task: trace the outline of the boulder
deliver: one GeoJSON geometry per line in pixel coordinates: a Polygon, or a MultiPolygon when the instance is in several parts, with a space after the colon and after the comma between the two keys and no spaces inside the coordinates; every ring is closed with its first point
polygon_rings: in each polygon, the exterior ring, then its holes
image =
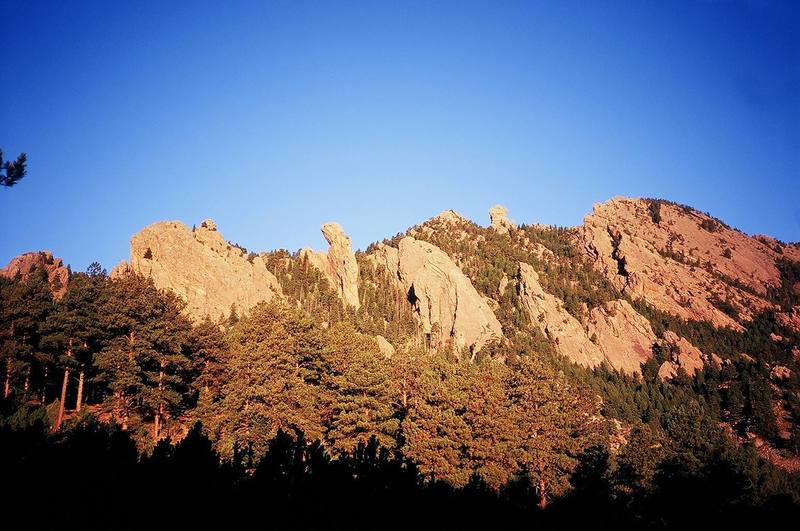
{"type": "Polygon", "coordinates": [[[439,248],[429,243],[408,236],[400,240],[398,249],[381,243],[371,255],[370,260],[386,271],[395,284],[406,296],[429,344],[434,348],[442,348],[449,344],[458,350],[467,349],[475,356],[490,340],[502,338],[502,328],[493,311],[456,264],[439,248]]]}

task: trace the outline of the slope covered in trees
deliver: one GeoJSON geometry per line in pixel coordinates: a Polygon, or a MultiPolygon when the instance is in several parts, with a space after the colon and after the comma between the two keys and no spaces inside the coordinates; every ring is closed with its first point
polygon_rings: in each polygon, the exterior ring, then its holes
{"type": "MultiPolygon", "coordinates": [[[[796,509],[800,496],[800,478],[792,467],[800,453],[800,388],[797,349],[800,337],[789,320],[796,300],[796,262],[786,256],[777,263],[780,282],[764,294],[776,307],[755,314],[738,329],[676,316],[616,287],[578,251],[575,229],[504,224],[485,229],[454,215],[436,217],[406,233],[439,248],[457,265],[500,322],[503,335],[476,352],[454,349],[451,343],[433,343],[423,335],[408,294],[375,255],[376,245],[357,253],[359,306],[345,305],[324,275],[303,254],[278,251],[259,255],[259,261],[280,284],[281,296],[247,309],[232,307],[227,318],[190,321],[180,297],[130,270],[109,278],[98,264],[72,275],[57,298],[44,268],[0,280],[0,349],[3,383],[1,427],[3,471],[26,491],[79,474],[77,491],[60,497],[46,517],[57,520],[82,491],[106,501],[109,489],[121,489],[132,503],[147,503],[139,490],[154,489],[160,499],[195,505],[191,485],[203,485],[203,497],[234,507],[267,496],[274,518],[316,525],[330,517],[340,526],[362,527],[403,507],[437,507],[443,521],[476,525],[487,513],[495,525],[521,518],[544,525],[579,521],[587,509],[604,515],[601,524],[616,527],[678,525],[691,508],[733,522],[796,509]],[[543,291],[561,301],[565,313],[588,330],[594,313],[622,299],[650,325],[655,342],[639,373],[622,373],[608,366],[582,367],[560,354],[558,340],[529,314],[518,290],[520,262],[534,268],[543,291]],[[678,364],[673,377],[665,380],[661,368],[682,355],[664,339],[673,333],[719,359],[689,373],[678,364]],[[116,479],[103,476],[103,466],[116,467],[116,479]]],[[[172,511],[150,507],[153,519],[172,511]]],[[[410,513],[392,523],[412,525],[410,513]]],[[[395,247],[403,234],[382,244],[395,247]]]]}

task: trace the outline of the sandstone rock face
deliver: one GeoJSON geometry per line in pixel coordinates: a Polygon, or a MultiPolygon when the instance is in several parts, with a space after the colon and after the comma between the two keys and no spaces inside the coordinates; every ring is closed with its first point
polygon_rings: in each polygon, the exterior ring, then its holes
{"type": "Polygon", "coordinates": [[[604,359],[603,354],[598,346],[590,340],[582,324],[564,309],[561,301],[554,296],[544,291],[540,284],[538,275],[531,265],[520,262],[519,267],[517,290],[523,304],[533,325],[538,326],[548,338],[552,340],[558,353],[574,362],[587,367],[593,367],[599,365],[604,359]]]}
{"type": "Polygon", "coordinates": [[[474,354],[480,351],[489,340],[502,337],[502,328],[493,311],[456,264],[438,247],[411,237],[405,237],[400,241],[398,249],[383,244],[379,245],[373,255],[372,261],[385,268],[389,275],[407,296],[415,315],[428,339],[434,347],[442,347],[450,341],[457,350],[468,349],[474,354]]]}
{"type": "MultiPolygon", "coordinates": [[[[656,223],[647,200],[616,198],[606,203],[595,205],[592,214],[585,217],[583,226],[579,228],[578,244],[582,251],[613,284],[635,298],[642,297],[653,306],[683,318],[709,321],[715,325],[741,329],[740,323],[751,319],[754,314],[773,306],[764,299],[768,286],[780,285],[780,276],[774,261],[782,255],[768,241],[748,236],[725,226],[706,215],[690,209],[662,202],[659,207],[660,220],[656,223]],[[726,307],[734,309],[738,315],[730,315],[726,307]]],[[[786,252],[791,253],[791,246],[785,246],[786,252]]]]}
{"type": "Polygon", "coordinates": [[[495,205],[489,209],[490,222],[493,229],[500,233],[506,233],[511,228],[516,228],[516,225],[507,218],[508,209],[500,205],[495,205]]]}
{"type": "Polygon", "coordinates": [[[301,250],[301,257],[305,257],[312,265],[322,272],[345,303],[357,309],[360,305],[358,293],[358,286],[359,268],[353,252],[350,239],[338,223],[326,223],[320,228],[329,246],[327,253],[312,251],[309,247],[301,250]]]}
{"type": "MultiPolygon", "coordinates": [[[[661,341],[663,350],[671,352],[670,359],[663,362],[659,369],[658,376],[663,379],[667,379],[672,378],[677,375],[678,368],[682,368],[690,376],[694,375],[698,370],[702,370],[708,358],[696,347],[684,338],[678,336],[671,331],[667,331],[661,341]]],[[[717,362],[718,358],[713,361],[717,362]]]]}
{"type": "Polygon", "coordinates": [[[640,364],[648,360],[653,355],[652,348],[656,338],[648,320],[640,314],[625,300],[614,300],[591,310],[587,324],[587,333],[590,338],[595,337],[605,359],[612,367],[627,373],[640,373],[640,364]]]}
{"type": "Polygon", "coordinates": [[[641,372],[640,364],[653,356],[652,347],[656,338],[648,321],[631,307],[627,301],[617,300],[591,310],[584,325],[564,309],[562,301],[542,289],[536,272],[529,264],[519,263],[518,293],[533,325],[539,327],[553,342],[558,353],[574,362],[587,367],[595,367],[604,361],[613,368],[631,374],[641,372]]]}
{"type": "Polygon", "coordinates": [[[147,227],[132,237],[130,265],[121,264],[115,268],[113,275],[119,275],[131,271],[152,279],[158,288],[171,290],[187,301],[186,313],[196,321],[208,316],[214,319],[227,317],[233,304],[241,312],[246,312],[259,302],[270,300],[282,293],[277,279],[266,267],[264,260],[259,255],[249,259],[243,250],[226,242],[212,220],[206,220],[193,231],[179,221],[159,222],[147,227]]]}
{"type": "Polygon", "coordinates": [[[4,268],[0,269],[0,276],[12,279],[19,275],[21,279],[26,280],[35,270],[46,270],[49,284],[55,298],[60,299],[66,291],[69,279],[69,272],[60,258],[54,258],[51,252],[47,251],[39,252],[28,252],[15,257],[4,268]]]}

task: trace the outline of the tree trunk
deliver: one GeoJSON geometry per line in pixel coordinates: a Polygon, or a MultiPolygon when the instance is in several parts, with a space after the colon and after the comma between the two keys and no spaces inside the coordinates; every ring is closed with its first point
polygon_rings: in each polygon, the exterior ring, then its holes
{"type": "Polygon", "coordinates": [[[65,406],[66,392],[67,392],[69,373],[69,369],[65,368],[64,373],[62,385],[61,394],[57,419],[54,427],[54,431],[58,431],[63,421],[65,406]]]}
{"type": "Polygon", "coordinates": [[[75,410],[77,412],[81,411],[83,394],[85,375],[85,371],[82,363],[79,374],[78,389],[77,393],[76,406],[75,410]]]}
{"type": "MultiPolygon", "coordinates": [[[[59,409],[56,424],[53,430],[57,431],[60,427],[63,421],[67,388],[68,387],[69,369],[67,365],[64,370],[64,374],[60,399],[59,409]]],[[[72,339],[68,339],[67,358],[72,358],[72,339]]]]}
{"type": "Polygon", "coordinates": [[[159,400],[158,409],[155,416],[154,421],[154,427],[153,432],[154,442],[158,443],[160,428],[161,421],[163,414],[163,402],[161,398],[163,391],[163,383],[165,362],[164,364],[163,360],[160,364],[159,381],[158,385],[159,395],[159,400]]]}
{"type": "Polygon", "coordinates": [[[538,494],[539,498],[538,503],[538,507],[542,510],[546,510],[548,502],[547,495],[546,484],[544,480],[540,479],[538,482],[538,494]]]}
{"type": "Polygon", "coordinates": [[[30,366],[29,366],[26,371],[24,383],[23,388],[24,395],[27,395],[30,385],[30,366]]]}
{"type": "Polygon", "coordinates": [[[8,397],[10,393],[11,366],[11,361],[10,357],[6,359],[6,372],[4,386],[4,393],[3,391],[4,399],[8,397]]]}
{"type": "Polygon", "coordinates": [[[49,373],[49,367],[45,364],[43,371],[43,381],[41,393],[41,404],[44,405],[46,404],[46,399],[47,381],[49,373]]]}

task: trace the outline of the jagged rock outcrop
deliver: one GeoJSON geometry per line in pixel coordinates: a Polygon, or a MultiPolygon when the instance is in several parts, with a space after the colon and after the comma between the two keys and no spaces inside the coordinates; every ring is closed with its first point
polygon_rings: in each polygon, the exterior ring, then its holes
{"type": "Polygon", "coordinates": [[[658,376],[663,379],[669,379],[674,377],[678,374],[678,369],[683,369],[689,376],[693,376],[697,371],[702,370],[707,363],[713,363],[720,367],[723,361],[714,354],[706,355],[684,338],[680,337],[671,331],[667,331],[659,342],[661,346],[662,352],[669,353],[669,358],[663,362],[658,371],[658,376]]]}
{"type": "MultiPolygon", "coordinates": [[[[564,309],[563,302],[555,296],[544,291],[535,270],[528,264],[520,262],[517,283],[518,295],[533,325],[539,327],[553,343],[558,353],[574,362],[587,367],[594,367],[604,362],[613,368],[630,374],[641,373],[641,365],[653,356],[653,346],[658,340],[648,320],[634,309],[628,301],[622,299],[610,301],[589,311],[584,324],[564,309]]],[[[673,373],[669,373],[665,367],[664,377],[671,377],[679,365],[692,375],[698,367],[702,367],[705,356],[685,339],[668,332],[665,336],[665,342],[674,346],[675,358],[668,366],[673,368],[673,373]]]]}
{"type": "Polygon", "coordinates": [[[439,248],[429,243],[408,236],[400,240],[398,248],[379,244],[373,254],[373,262],[384,268],[397,285],[406,295],[427,339],[433,347],[439,348],[451,343],[457,350],[468,349],[475,355],[491,340],[502,337],[502,328],[493,311],[456,264],[439,248]]]}
{"type": "Polygon", "coordinates": [[[314,252],[310,248],[306,248],[301,251],[301,258],[305,257],[310,263],[324,274],[333,288],[346,304],[358,309],[360,305],[358,293],[358,286],[359,268],[352,249],[351,240],[338,223],[327,223],[322,225],[321,230],[329,246],[327,253],[321,252],[314,252]]]}
{"type": "Polygon", "coordinates": [[[608,302],[591,310],[587,322],[587,334],[590,338],[594,338],[603,353],[603,357],[613,368],[630,373],[637,373],[641,370],[640,365],[654,355],[652,349],[656,337],[648,320],[640,314],[625,300],[620,299],[608,302]]]}
{"type": "Polygon", "coordinates": [[[4,268],[0,269],[0,276],[13,279],[18,276],[25,281],[34,271],[43,270],[47,272],[48,282],[55,298],[60,299],[66,291],[69,280],[69,272],[68,268],[64,266],[62,260],[53,256],[50,251],[42,251],[38,252],[30,252],[24,253],[13,258],[4,268]]]}
{"type": "Polygon", "coordinates": [[[773,306],[764,297],[769,286],[779,286],[781,277],[774,261],[785,252],[792,252],[789,245],[778,251],[778,244],[745,235],[700,212],[670,203],[636,199],[616,198],[606,203],[595,205],[592,214],[585,217],[583,226],[578,229],[578,243],[583,252],[612,283],[634,298],[642,297],[653,306],[683,318],[708,321],[716,325],[741,329],[740,323],[751,319],[754,314],[773,306]]]}
{"type": "Polygon", "coordinates": [[[489,209],[490,222],[493,229],[500,233],[505,233],[512,228],[516,228],[516,224],[515,224],[507,218],[508,212],[506,207],[499,205],[495,205],[489,209]]]}
{"type": "Polygon", "coordinates": [[[553,343],[558,353],[574,362],[587,367],[593,367],[599,365],[605,358],[597,344],[591,341],[580,321],[566,311],[561,301],[554,296],[544,291],[540,284],[538,275],[531,265],[520,262],[517,283],[518,295],[533,325],[538,326],[553,343]]]}
{"type": "Polygon", "coordinates": [[[131,271],[153,279],[157,287],[171,290],[185,300],[187,314],[195,320],[200,320],[207,316],[216,319],[229,316],[233,304],[239,312],[246,312],[259,302],[269,300],[281,294],[280,285],[261,257],[253,255],[248,256],[244,250],[227,242],[218,231],[215,223],[211,220],[205,220],[194,231],[179,221],[158,222],[147,227],[132,237],[130,263],[117,265],[112,275],[119,275],[131,271]]]}

